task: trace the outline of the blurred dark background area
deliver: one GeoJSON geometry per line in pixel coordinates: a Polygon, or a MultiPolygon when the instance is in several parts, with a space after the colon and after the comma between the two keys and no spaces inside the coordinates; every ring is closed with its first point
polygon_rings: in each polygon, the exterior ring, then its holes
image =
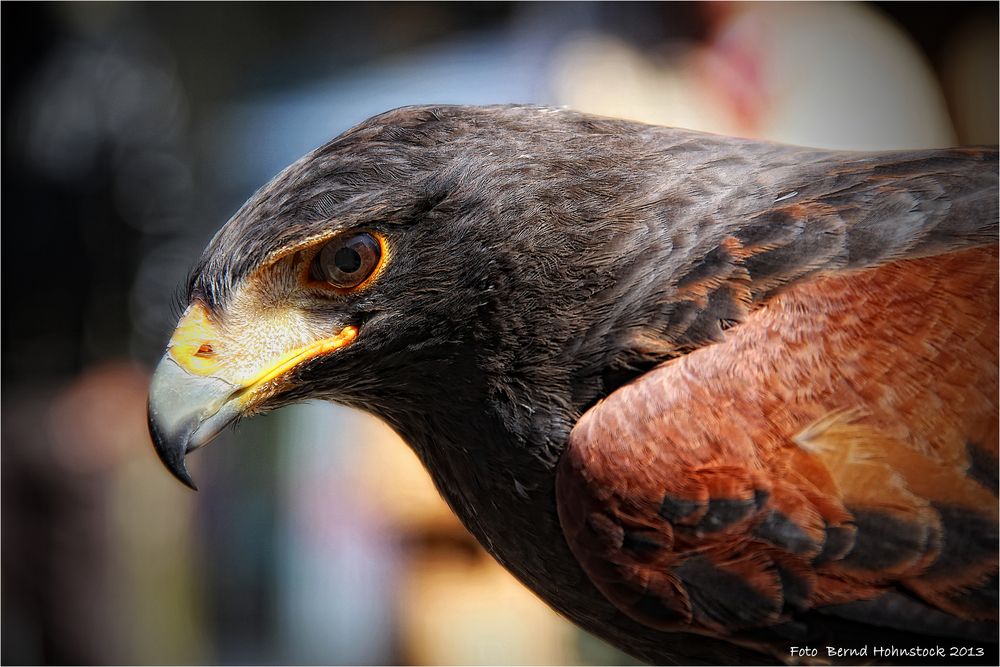
{"type": "Polygon", "coordinates": [[[756,4],[752,3],[7,3],[2,4],[2,633],[3,664],[129,663],[318,664],[606,664],[629,660],[558,618],[488,559],[442,505],[413,456],[385,427],[344,409],[307,404],[250,422],[198,456],[193,471],[204,491],[193,495],[162,471],[146,435],[145,405],[147,381],[178,316],[178,291],[209,238],[254,190],[295,158],[371,115],[402,104],[527,102],[559,105],[654,122],[811,145],[863,149],[997,143],[997,3],[756,4]]]}

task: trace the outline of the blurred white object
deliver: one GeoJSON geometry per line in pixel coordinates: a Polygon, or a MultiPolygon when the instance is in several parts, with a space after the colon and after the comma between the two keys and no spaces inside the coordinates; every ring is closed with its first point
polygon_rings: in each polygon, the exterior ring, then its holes
{"type": "Polygon", "coordinates": [[[706,45],[677,44],[671,57],[656,64],[626,45],[604,36],[582,35],[564,44],[553,61],[553,87],[559,102],[581,110],[663,124],[820,147],[869,150],[945,146],[956,142],[943,97],[928,64],[903,32],[874,8],[855,3],[736,3],[718,11],[715,35],[706,45]]]}

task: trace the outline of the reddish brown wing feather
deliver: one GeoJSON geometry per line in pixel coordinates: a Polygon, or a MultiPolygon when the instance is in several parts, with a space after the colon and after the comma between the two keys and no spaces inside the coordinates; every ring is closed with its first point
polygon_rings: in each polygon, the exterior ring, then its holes
{"type": "Polygon", "coordinates": [[[896,587],[934,607],[962,619],[995,619],[997,559],[997,249],[981,248],[888,264],[872,270],[835,274],[790,287],[729,332],[723,341],[678,358],[622,388],[585,414],[573,431],[556,480],[560,519],[571,549],[597,587],[626,614],[651,626],[725,634],[776,624],[802,610],[875,598],[896,587]]]}

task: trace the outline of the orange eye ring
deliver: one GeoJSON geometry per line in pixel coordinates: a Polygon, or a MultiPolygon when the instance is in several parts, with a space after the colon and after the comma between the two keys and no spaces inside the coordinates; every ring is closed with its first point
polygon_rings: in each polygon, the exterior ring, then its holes
{"type": "Polygon", "coordinates": [[[312,281],[324,284],[339,290],[353,290],[367,281],[381,264],[383,253],[383,245],[380,239],[368,232],[355,232],[340,235],[326,242],[312,258],[309,269],[309,277],[312,281]]]}

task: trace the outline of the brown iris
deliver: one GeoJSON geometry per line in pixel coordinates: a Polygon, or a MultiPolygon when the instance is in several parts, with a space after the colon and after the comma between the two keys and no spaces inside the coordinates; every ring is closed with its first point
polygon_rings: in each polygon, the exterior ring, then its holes
{"type": "Polygon", "coordinates": [[[369,277],[378,265],[381,255],[381,246],[377,239],[366,232],[341,236],[328,242],[316,256],[311,267],[311,274],[313,279],[325,282],[337,288],[348,289],[356,287],[369,277]]]}

